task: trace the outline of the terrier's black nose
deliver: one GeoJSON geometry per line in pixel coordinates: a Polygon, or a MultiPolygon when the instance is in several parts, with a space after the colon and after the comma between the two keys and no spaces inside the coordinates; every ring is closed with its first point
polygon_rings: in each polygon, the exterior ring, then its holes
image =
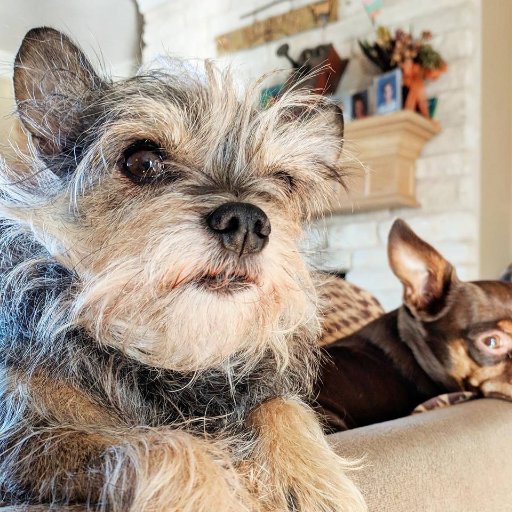
{"type": "Polygon", "coordinates": [[[234,202],[229,202],[220,206],[208,215],[206,220],[207,224],[212,231],[218,235],[224,247],[229,250],[236,253],[240,256],[247,254],[253,254],[262,251],[267,243],[271,229],[270,221],[264,211],[258,207],[248,203],[234,202]]]}

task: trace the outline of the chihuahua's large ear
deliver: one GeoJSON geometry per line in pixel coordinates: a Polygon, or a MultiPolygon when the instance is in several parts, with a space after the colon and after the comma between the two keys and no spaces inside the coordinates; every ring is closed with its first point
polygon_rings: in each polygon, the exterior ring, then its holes
{"type": "Polygon", "coordinates": [[[388,245],[388,255],[391,268],[402,283],[404,288],[404,303],[414,312],[422,318],[432,317],[438,314],[446,305],[446,299],[451,285],[457,278],[453,266],[437,251],[431,246],[416,235],[408,225],[402,220],[398,219],[394,223],[389,234],[388,245]]]}
{"type": "Polygon", "coordinates": [[[43,156],[51,156],[69,149],[80,132],[81,127],[83,107],[92,91],[100,87],[102,82],[81,50],[66,36],[51,28],[43,27],[30,30],[25,36],[15,59],[14,68],[14,92],[20,119],[32,136],[43,156]]]}

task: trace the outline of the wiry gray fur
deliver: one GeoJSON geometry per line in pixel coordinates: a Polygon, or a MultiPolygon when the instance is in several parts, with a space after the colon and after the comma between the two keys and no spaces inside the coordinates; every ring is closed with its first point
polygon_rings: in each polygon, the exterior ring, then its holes
{"type": "Polygon", "coordinates": [[[292,92],[264,112],[254,109],[254,93],[241,96],[230,77],[207,63],[204,75],[173,71],[149,72],[118,83],[99,78],[81,52],[66,37],[50,29],[36,29],[28,33],[15,62],[15,87],[19,116],[31,136],[30,169],[1,168],[0,283],[0,492],[4,502],[107,511],[286,510],[290,507],[307,512],[362,510],[361,498],[343,474],[344,463],[326,445],[314,416],[300,400],[307,395],[316,369],[317,301],[314,282],[296,248],[303,221],[324,206],[341,174],[342,123],[338,114],[323,98],[292,92]],[[213,209],[229,200],[252,202],[265,210],[272,223],[271,241],[261,255],[242,259],[228,253],[205,231],[204,218],[213,209]],[[156,141],[166,152],[165,173],[156,184],[136,185],[119,171],[124,148],[140,138],[156,141]],[[201,288],[204,277],[242,274],[252,283],[245,290],[226,294],[201,288]],[[300,450],[311,454],[314,471],[301,459],[300,450]]]}

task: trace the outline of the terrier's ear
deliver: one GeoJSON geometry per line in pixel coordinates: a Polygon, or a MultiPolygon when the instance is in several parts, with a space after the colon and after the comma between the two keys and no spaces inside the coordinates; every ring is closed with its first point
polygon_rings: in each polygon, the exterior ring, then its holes
{"type": "Polygon", "coordinates": [[[70,151],[75,139],[80,132],[83,107],[92,90],[99,88],[102,82],[81,50],[66,36],[51,28],[43,27],[30,30],[25,36],[15,59],[14,68],[14,89],[19,117],[32,136],[42,154],[48,157],[67,150],[70,151]]]}
{"type": "Polygon", "coordinates": [[[276,117],[285,124],[293,123],[293,133],[301,133],[302,138],[300,147],[296,148],[298,152],[303,151],[316,160],[331,163],[339,163],[343,145],[344,135],[344,122],[343,111],[338,105],[321,95],[311,94],[309,98],[304,96],[299,96],[299,101],[296,102],[296,95],[283,95],[283,100],[276,103],[277,110],[276,117]]]}
{"type": "Polygon", "coordinates": [[[344,128],[345,130],[343,111],[337,104],[326,105],[324,109],[324,115],[325,129],[329,131],[329,135],[335,139],[335,141],[341,141],[336,146],[332,156],[335,161],[339,160],[343,146],[344,136],[344,128]]]}
{"type": "Polygon", "coordinates": [[[314,108],[310,108],[306,105],[296,110],[295,115],[304,122],[311,125],[311,138],[319,140],[313,140],[313,146],[322,151],[325,160],[331,162],[338,162],[340,158],[344,139],[344,121],[343,110],[336,104],[328,100],[324,101],[322,96],[322,100],[314,104],[314,108]]]}
{"type": "Polygon", "coordinates": [[[392,270],[402,283],[404,288],[404,303],[419,316],[423,318],[435,316],[445,307],[450,285],[457,279],[454,268],[443,256],[427,243],[417,236],[403,220],[399,219],[394,222],[389,234],[388,245],[388,258],[392,270]]]}

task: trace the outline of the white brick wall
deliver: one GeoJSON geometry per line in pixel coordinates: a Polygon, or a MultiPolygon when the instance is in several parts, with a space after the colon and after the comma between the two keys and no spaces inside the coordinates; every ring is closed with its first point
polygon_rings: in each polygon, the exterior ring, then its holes
{"type": "MultiPolygon", "coordinates": [[[[437,116],[444,130],[426,146],[417,164],[417,191],[421,208],[392,210],[333,216],[313,227],[304,247],[314,265],[330,269],[349,269],[348,279],[373,292],[387,308],[395,307],[401,299],[400,285],[387,266],[386,243],[389,227],[395,217],[405,218],[419,234],[444,253],[456,266],[462,278],[476,278],[479,266],[478,255],[479,207],[478,203],[479,165],[479,33],[480,0],[384,0],[384,8],[377,22],[396,28],[412,28],[417,34],[426,29],[433,31],[435,44],[447,61],[450,69],[439,80],[428,85],[429,94],[440,97],[437,116]]],[[[144,19],[144,60],[148,61],[164,51],[184,57],[216,57],[215,36],[247,24],[251,19],[239,20],[241,15],[266,2],[258,0],[138,0],[144,19]]],[[[372,37],[373,28],[362,8],[360,0],[340,0],[339,8],[340,20],[324,29],[305,32],[288,38],[294,57],[305,47],[332,41],[340,54],[354,59],[337,92],[343,93],[367,85],[371,80],[372,67],[359,57],[356,38],[372,37]]],[[[223,58],[221,62],[233,62],[245,77],[256,77],[269,70],[288,67],[285,61],[275,56],[275,50],[284,40],[280,40],[223,58]]],[[[308,0],[296,0],[284,3],[258,15],[258,19],[299,6],[308,0]]]]}

